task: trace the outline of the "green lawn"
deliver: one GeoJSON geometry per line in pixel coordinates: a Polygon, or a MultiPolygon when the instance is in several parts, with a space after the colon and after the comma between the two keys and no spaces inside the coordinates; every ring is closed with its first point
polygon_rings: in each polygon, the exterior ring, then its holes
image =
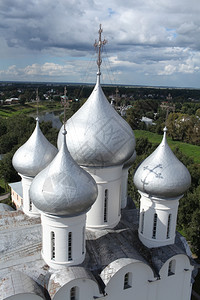
{"type": "MultiPolygon", "coordinates": [[[[195,163],[200,164],[200,146],[198,146],[190,144],[177,141],[173,141],[170,137],[167,137],[167,139],[168,143],[172,150],[177,147],[181,150],[182,153],[192,158],[193,158],[195,163]]],[[[158,134],[147,131],[141,130],[134,130],[135,137],[137,138],[141,137],[145,137],[149,139],[150,142],[154,144],[158,144],[160,143],[162,139],[162,135],[158,135],[158,134]]]]}
{"type": "MultiPolygon", "coordinates": [[[[36,109],[37,105],[36,103],[27,103],[24,105],[18,105],[20,104],[14,105],[5,105],[0,107],[0,116],[5,118],[20,114],[22,113],[27,114],[33,113],[36,112],[37,108],[36,109]]],[[[51,102],[43,101],[39,103],[39,108],[38,106],[39,112],[44,111],[53,111],[57,110],[61,108],[61,106],[60,102],[51,102]]]]}

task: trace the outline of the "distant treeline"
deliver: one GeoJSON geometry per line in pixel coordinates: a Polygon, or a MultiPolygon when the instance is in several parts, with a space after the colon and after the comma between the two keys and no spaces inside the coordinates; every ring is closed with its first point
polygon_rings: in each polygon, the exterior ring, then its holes
{"type": "MultiPolygon", "coordinates": [[[[129,104],[131,101],[149,98],[150,99],[156,99],[165,101],[170,94],[171,99],[170,101],[174,102],[195,101],[193,100],[200,101],[200,89],[175,88],[151,87],[125,86],[121,85],[117,86],[111,85],[103,85],[103,89],[107,97],[108,96],[113,95],[113,98],[119,100],[117,101],[123,100],[125,104],[129,104]]],[[[52,83],[36,83],[12,82],[6,83],[0,82],[0,99],[6,100],[4,99],[11,97],[19,97],[20,95],[25,93],[27,96],[27,101],[29,101],[31,97],[35,99],[35,92],[38,87],[39,91],[39,95],[41,100],[45,99],[43,95],[49,92],[53,95],[61,94],[64,90],[64,86],[68,87],[67,88],[67,94],[69,98],[88,98],[95,84],[86,84],[52,83]]]]}

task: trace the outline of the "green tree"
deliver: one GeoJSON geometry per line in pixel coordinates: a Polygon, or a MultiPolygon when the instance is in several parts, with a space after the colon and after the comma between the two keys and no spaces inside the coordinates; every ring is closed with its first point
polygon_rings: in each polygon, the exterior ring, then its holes
{"type": "Polygon", "coordinates": [[[168,117],[167,122],[168,132],[169,136],[171,136],[173,140],[177,140],[197,145],[200,145],[200,119],[196,116],[192,115],[192,116],[186,114],[176,113],[171,113],[168,117]]]}
{"type": "Polygon", "coordinates": [[[186,228],[187,237],[192,247],[192,251],[199,257],[200,257],[200,220],[200,209],[193,211],[192,217],[190,222],[186,228]]]}

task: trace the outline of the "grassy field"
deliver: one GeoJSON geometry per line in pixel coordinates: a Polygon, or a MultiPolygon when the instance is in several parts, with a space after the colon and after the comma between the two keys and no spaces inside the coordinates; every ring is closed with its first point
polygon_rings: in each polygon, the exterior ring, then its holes
{"type": "MultiPolygon", "coordinates": [[[[0,109],[0,117],[5,117],[5,118],[21,114],[21,113],[26,114],[35,113],[37,109],[37,104],[35,103],[30,103],[23,105],[24,106],[18,104],[14,105],[9,105],[1,106],[0,109]]],[[[38,108],[39,112],[44,111],[54,111],[61,108],[61,106],[60,102],[48,102],[44,101],[41,103],[40,101],[38,108]]]]}
{"type": "MultiPolygon", "coordinates": [[[[168,143],[172,150],[177,147],[181,150],[182,153],[192,158],[193,158],[195,163],[200,164],[200,146],[193,145],[177,141],[173,141],[170,137],[167,137],[167,139],[168,143]]],[[[134,133],[136,138],[140,137],[144,137],[148,138],[149,141],[154,144],[158,144],[160,143],[162,139],[162,135],[158,135],[158,134],[147,131],[141,130],[134,130],[134,133]]]]}

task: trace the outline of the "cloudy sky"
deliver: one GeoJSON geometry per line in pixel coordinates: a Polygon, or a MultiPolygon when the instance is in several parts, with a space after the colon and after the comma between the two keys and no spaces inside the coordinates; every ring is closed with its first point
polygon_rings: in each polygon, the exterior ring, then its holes
{"type": "Polygon", "coordinates": [[[192,87],[200,88],[200,0],[195,0],[0,0],[0,80],[29,81],[80,82],[95,82],[97,66],[95,62],[96,54],[93,45],[98,36],[98,29],[101,22],[103,29],[103,36],[108,42],[103,52],[102,75],[103,83],[163,86],[192,87]]]}

